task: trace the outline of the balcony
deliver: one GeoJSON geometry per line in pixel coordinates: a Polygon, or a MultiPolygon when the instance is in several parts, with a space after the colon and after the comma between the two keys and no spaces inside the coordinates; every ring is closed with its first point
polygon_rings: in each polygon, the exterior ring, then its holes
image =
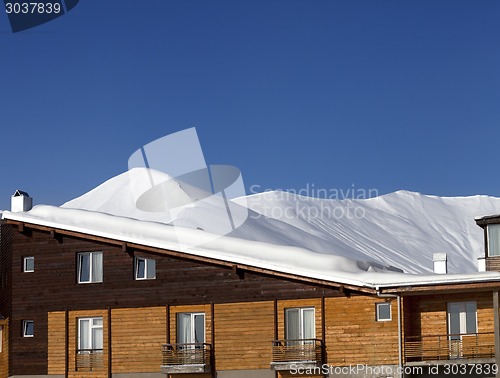
{"type": "Polygon", "coordinates": [[[323,362],[323,353],[324,349],[322,341],[318,339],[300,339],[298,340],[274,340],[272,347],[272,356],[271,369],[279,371],[287,370],[291,370],[292,366],[305,368],[314,367],[320,367],[323,362]]]}
{"type": "Polygon", "coordinates": [[[191,343],[189,344],[164,344],[162,348],[162,360],[161,373],[166,374],[195,373],[209,373],[211,370],[211,361],[212,349],[210,344],[202,343],[191,343]]]}
{"type": "Polygon", "coordinates": [[[104,368],[103,357],[103,349],[81,349],[77,351],[76,358],[76,371],[82,372],[90,372],[98,370],[102,370],[104,368]]]}
{"type": "Polygon", "coordinates": [[[487,363],[494,362],[495,353],[494,340],[494,332],[488,333],[458,334],[435,335],[423,336],[410,336],[406,337],[404,345],[404,359],[406,365],[417,365],[431,362],[436,363],[440,361],[446,361],[467,360],[468,363],[487,363]]]}

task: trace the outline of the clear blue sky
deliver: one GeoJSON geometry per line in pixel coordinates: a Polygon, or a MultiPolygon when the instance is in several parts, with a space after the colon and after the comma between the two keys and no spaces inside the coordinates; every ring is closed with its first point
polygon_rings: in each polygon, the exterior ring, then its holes
{"type": "Polygon", "coordinates": [[[176,131],[196,126],[208,164],[233,164],[242,170],[245,185],[298,190],[312,184],[324,189],[375,188],[381,194],[404,189],[445,196],[481,194],[500,196],[500,179],[497,170],[500,135],[500,2],[493,0],[344,1],[324,0],[241,1],[199,0],[81,0],[78,6],[64,16],[39,27],[12,34],[6,14],[0,14],[0,123],[1,127],[0,208],[10,208],[10,195],[18,188],[29,192],[37,203],[60,204],[82,194],[111,177],[125,171],[130,154],[145,143],[176,131]]]}

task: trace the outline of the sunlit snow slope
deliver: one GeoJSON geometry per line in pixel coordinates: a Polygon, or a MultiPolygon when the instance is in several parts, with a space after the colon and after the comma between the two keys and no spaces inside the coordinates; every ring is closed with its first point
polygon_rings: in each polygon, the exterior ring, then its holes
{"type": "MultiPolygon", "coordinates": [[[[234,200],[249,209],[249,216],[245,223],[229,235],[236,238],[266,242],[274,244],[299,247],[322,253],[338,255],[361,261],[371,261],[398,267],[409,273],[424,273],[432,271],[432,255],[436,252],[446,252],[448,256],[448,268],[450,273],[468,273],[477,271],[477,259],[483,252],[483,232],[474,222],[475,217],[500,213],[500,199],[486,196],[444,198],[405,191],[400,191],[371,199],[357,200],[327,200],[304,197],[277,191],[257,194],[234,200]]],[[[95,211],[138,219],[169,223],[172,219],[166,219],[163,214],[138,211],[130,187],[130,173],[125,173],[111,179],[84,195],[66,203],[62,207],[95,211]]],[[[206,206],[199,206],[195,204],[178,213],[176,223],[192,228],[199,228],[210,232],[217,224],[219,214],[215,214],[206,206]]],[[[185,194],[180,184],[172,194],[179,197],[185,194]]]]}

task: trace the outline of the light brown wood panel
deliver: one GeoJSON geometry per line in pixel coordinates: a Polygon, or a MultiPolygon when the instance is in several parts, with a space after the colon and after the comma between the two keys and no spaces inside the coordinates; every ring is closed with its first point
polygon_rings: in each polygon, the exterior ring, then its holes
{"type": "Polygon", "coordinates": [[[66,320],[64,311],[48,312],[48,374],[65,374],[65,322],[66,320]]]}
{"type": "Polygon", "coordinates": [[[325,299],[327,360],[329,365],[336,366],[343,366],[353,364],[366,364],[370,365],[387,364],[398,364],[398,335],[397,304],[396,299],[392,301],[374,297],[354,296],[349,298],[329,298],[325,299]],[[391,301],[392,321],[376,321],[376,303],[391,301]]]}
{"type": "Polygon", "coordinates": [[[111,314],[112,346],[112,373],[128,373],[133,372],[138,373],[159,372],[162,359],[162,354],[161,349],[166,340],[166,307],[149,307],[147,308],[119,309],[112,309],[111,314]]]}
{"type": "Polygon", "coordinates": [[[264,369],[270,366],[272,341],[274,334],[274,304],[271,300],[266,302],[220,304],[215,306],[215,355],[216,361],[215,365],[218,370],[264,369]]]}
{"type": "Polygon", "coordinates": [[[0,325],[2,332],[1,331],[0,348],[0,378],[7,378],[9,374],[9,364],[8,366],[9,358],[9,346],[8,342],[9,338],[8,336],[9,330],[8,324],[9,320],[5,319],[0,321],[0,325]]]}

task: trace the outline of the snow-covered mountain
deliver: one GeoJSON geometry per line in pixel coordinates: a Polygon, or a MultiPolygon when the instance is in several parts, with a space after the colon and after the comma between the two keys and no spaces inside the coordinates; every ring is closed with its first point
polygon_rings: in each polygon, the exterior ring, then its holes
{"type": "MultiPolygon", "coordinates": [[[[360,261],[367,261],[398,267],[408,273],[432,273],[432,254],[445,251],[448,255],[448,269],[450,273],[471,273],[477,271],[477,258],[483,254],[483,232],[474,222],[475,217],[500,213],[500,198],[481,196],[444,198],[405,191],[401,191],[369,199],[330,200],[309,198],[285,192],[277,191],[251,195],[233,200],[239,205],[248,208],[248,217],[242,225],[227,235],[233,238],[299,248],[325,254],[330,254],[360,261]]],[[[63,209],[78,209],[155,222],[170,224],[174,220],[163,213],[144,212],[138,209],[130,186],[132,173],[128,172],[112,178],[91,191],[63,205],[63,209]]],[[[225,214],[220,214],[212,209],[209,203],[193,202],[175,215],[175,224],[194,229],[215,232],[225,214]]],[[[189,203],[189,193],[182,184],[169,187],[173,197],[182,199],[184,203],[189,203]]]]}

